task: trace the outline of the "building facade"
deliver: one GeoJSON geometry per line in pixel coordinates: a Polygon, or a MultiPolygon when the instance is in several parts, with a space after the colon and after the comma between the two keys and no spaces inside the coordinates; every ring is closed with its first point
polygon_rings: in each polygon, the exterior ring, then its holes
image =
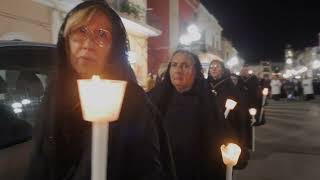
{"type": "Polygon", "coordinates": [[[0,8],[0,40],[21,40],[32,41],[45,42],[47,43],[52,42],[52,35],[51,37],[52,25],[51,12],[49,8],[41,5],[33,1],[29,0],[2,0],[0,8]],[[37,12],[37,15],[35,16],[34,12],[37,12]]]}
{"type": "Polygon", "coordinates": [[[211,56],[214,55],[221,57],[223,60],[222,33],[223,29],[216,18],[197,0],[164,0],[160,1],[148,0],[148,9],[150,9],[150,15],[146,16],[149,20],[148,23],[161,25],[163,32],[160,36],[149,38],[149,72],[156,74],[159,68],[166,65],[171,55],[176,49],[181,48],[190,50],[199,56],[205,71],[207,71],[211,56]],[[200,35],[200,38],[188,44],[184,44],[181,39],[184,35],[189,33],[188,29],[191,25],[195,26],[200,35]],[[162,18],[155,18],[160,17],[162,18]]]}
{"type": "Polygon", "coordinates": [[[182,34],[186,32],[186,29],[190,24],[195,22],[196,18],[197,9],[199,5],[199,0],[163,0],[159,1],[151,0],[147,1],[148,9],[147,22],[152,25],[156,27],[161,27],[162,33],[160,36],[154,37],[149,38],[148,43],[148,57],[149,73],[157,74],[160,67],[164,67],[167,62],[168,62],[171,55],[179,46],[179,39],[182,34]]]}
{"type": "MultiPolygon", "coordinates": [[[[38,42],[52,43],[56,43],[58,32],[65,16],[73,7],[82,2],[82,0],[2,0],[0,10],[0,26],[2,27],[0,30],[0,40],[11,40],[15,39],[38,42]]],[[[161,31],[151,26],[146,23],[146,14],[147,4],[146,0],[107,0],[110,5],[119,13],[127,31],[130,44],[130,53],[128,51],[130,62],[135,72],[140,85],[144,86],[148,70],[148,38],[161,35],[161,31]],[[135,8],[136,11],[132,11],[132,7],[135,8]],[[124,8],[130,6],[130,8],[124,8]]]]}
{"type": "Polygon", "coordinates": [[[320,32],[318,35],[319,41],[317,46],[309,47],[307,47],[301,50],[295,50],[289,46],[285,49],[285,63],[286,61],[285,68],[283,74],[284,78],[296,78],[311,77],[315,79],[320,79],[320,32]]]}

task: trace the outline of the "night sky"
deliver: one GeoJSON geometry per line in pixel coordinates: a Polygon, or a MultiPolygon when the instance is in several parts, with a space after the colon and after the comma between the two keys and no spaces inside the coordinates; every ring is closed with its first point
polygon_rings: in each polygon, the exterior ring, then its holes
{"type": "Polygon", "coordinates": [[[268,60],[278,62],[283,61],[283,54],[286,44],[291,44],[295,50],[302,49],[305,47],[316,46],[318,42],[318,34],[320,31],[320,11],[319,0],[290,1],[286,0],[201,0],[202,4],[218,19],[219,23],[223,28],[223,35],[230,40],[231,40],[236,48],[247,63],[257,63],[261,60],[268,60]]]}

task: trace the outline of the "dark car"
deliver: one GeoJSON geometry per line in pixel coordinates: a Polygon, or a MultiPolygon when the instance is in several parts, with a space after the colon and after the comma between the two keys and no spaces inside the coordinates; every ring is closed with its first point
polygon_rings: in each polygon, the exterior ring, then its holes
{"type": "Polygon", "coordinates": [[[28,165],[32,143],[32,132],[33,126],[36,120],[41,101],[46,87],[48,77],[54,69],[54,60],[56,56],[56,49],[55,45],[20,41],[0,41],[0,180],[20,180],[24,178],[24,175],[28,165]]]}

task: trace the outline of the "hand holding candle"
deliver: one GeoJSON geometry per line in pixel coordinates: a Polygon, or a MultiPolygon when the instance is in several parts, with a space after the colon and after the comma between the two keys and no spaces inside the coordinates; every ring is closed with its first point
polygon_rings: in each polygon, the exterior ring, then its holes
{"type": "Polygon", "coordinates": [[[114,121],[118,119],[121,108],[125,90],[126,85],[126,81],[121,81],[101,80],[99,76],[93,76],[92,79],[78,80],[78,86],[83,116],[84,120],[93,122],[92,139],[92,165],[91,180],[107,180],[107,175],[106,168],[107,170],[108,138],[108,132],[109,122],[114,121]]]}
{"type": "Polygon", "coordinates": [[[238,145],[231,143],[230,142],[227,146],[223,145],[220,147],[223,159],[224,164],[227,166],[226,175],[226,179],[228,180],[232,180],[232,168],[237,164],[239,157],[241,153],[241,149],[238,145]]]}
{"type": "Polygon", "coordinates": [[[227,99],[225,106],[226,109],[224,115],[226,119],[229,113],[231,109],[232,110],[233,110],[237,104],[237,102],[233,100],[229,99],[227,99]]]}

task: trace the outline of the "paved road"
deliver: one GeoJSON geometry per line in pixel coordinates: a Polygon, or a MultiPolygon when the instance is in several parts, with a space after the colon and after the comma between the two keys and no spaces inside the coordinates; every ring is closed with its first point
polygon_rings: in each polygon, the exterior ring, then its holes
{"type": "Polygon", "coordinates": [[[320,180],[320,99],[307,102],[288,102],[282,101],[280,102],[270,101],[266,109],[266,114],[267,124],[256,129],[256,152],[254,152],[247,168],[243,170],[235,172],[234,180],[320,180]]]}

